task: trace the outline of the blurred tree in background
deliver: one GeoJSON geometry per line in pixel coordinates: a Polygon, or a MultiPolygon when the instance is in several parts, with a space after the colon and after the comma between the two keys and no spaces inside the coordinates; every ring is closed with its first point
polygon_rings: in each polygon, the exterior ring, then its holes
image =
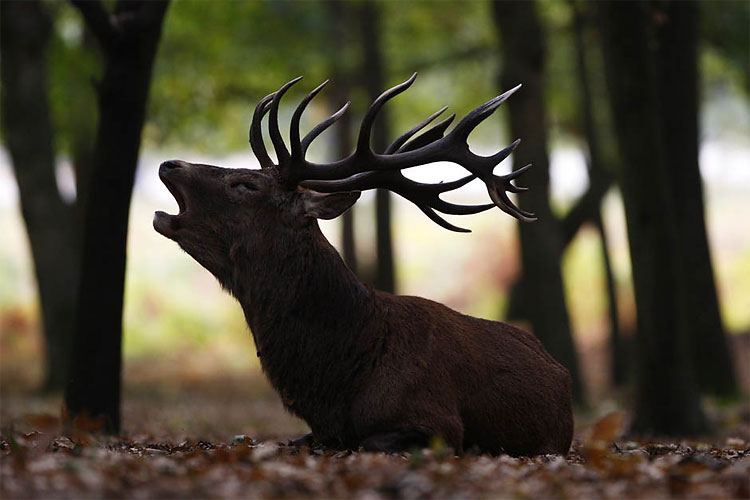
{"type": "MultiPolygon", "coordinates": [[[[356,72],[350,57],[345,54],[346,49],[354,44],[352,39],[357,35],[352,28],[354,22],[350,4],[346,2],[326,2],[329,18],[330,44],[328,50],[330,57],[330,67],[331,79],[335,82],[332,91],[330,113],[334,113],[351,100],[353,82],[356,78],[356,72]]],[[[348,267],[358,275],[358,262],[356,250],[354,220],[354,206],[353,206],[341,216],[342,232],[341,254],[348,267]]],[[[336,128],[333,149],[337,157],[344,158],[353,150],[351,113],[344,113],[339,120],[336,128]]]]}
{"type": "MultiPolygon", "coordinates": [[[[96,83],[98,117],[95,140],[78,136],[79,130],[72,131],[71,150],[79,168],[76,175],[80,196],[77,200],[80,222],[75,223],[73,206],[62,202],[54,174],[54,151],[46,85],[46,52],[50,34],[49,14],[39,2],[8,2],[3,8],[4,55],[3,60],[3,115],[19,183],[19,190],[37,272],[47,343],[47,389],[66,388],[66,408],[72,418],[84,413],[91,418],[101,418],[106,429],[117,433],[119,429],[122,323],[128,217],[152,68],[167,2],[118,2],[110,14],[99,2],[74,2],[102,50],[104,71],[101,81],[96,83]]],[[[87,117],[71,123],[86,123],[87,117]]]]}
{"type": "Polygon", "coordinates": [[[544,97],[546,48],[546,40],[535,2],[526,1],[512,2],[495,1],[494,16],[501,36],[503,68],[500,80],[500,88],[511,88],[522,81],[524,88],[507,103],[510,114],[510,129],[513,137],[522,138],[522,146],[513,155],[513,170],[532,163],[533,169],[523,177],[524,185],[531,190],[520,198],[520,208],[536,214],[539,220],[533,224],[519,224],[522,269],[519,281],[515,284],[511,319],[528,319],[534,333],[543,343],[552,356],[563,364],[572,374],[574,398],[580,403],[585,401],[564,293],[561,269],[563,246],[561,221],[552,213],[549,188],[549,169],[546,110],[544,97]]]}
{"type": "MultiPolygon", "coordinates": [[[[360,37],[362,44],[362,61],[361,72],[370,102],[374,101],[386,88],[386,64],[382,52],[382,35],[383,27],[380,9],[372,0],[365,0],[359,8],[359,19],[360,37]]],[[[377,189],[376,197],[376,269],[373,284],[376,288],[393,293],[396,289],[391,220],[391,196],[389,190],[377,189]]],[[[375,121],[372,134],[373,151],[382,155],[393,139],[390,129],[388,108],[379,111],[379,119],[375,121]]]]}
{"type": "Polygon", "coordinates": [[[706,392],[717,394],[733,394],[737,389],[732,360],[721,320],[705,224],[703,194],[699,162],[699,89],[698,40],[699,4],[684,2],[671,2],[655,8],[651,11],[658,44],[656,58],[658,70],[657,90],[661,106],[659,114],[666,168],[671,197],[668,201],[672,206],[677,247],[680,253],[678,275],[683,278],[686,322],[690,356],[694,367],[713,367],[709,370],[695,370],[697,383],[706,392]]]}
{"type": "Polygon", "coordinates": [[[65,391],[65,407],[70,417],[84,416],[101,419],[107,431],[117,433],[120,428],[122,318],[129,212],[153,67],[168,1],[118,1],[110,13],[99,1],[74,1],[88,28],[92,32],[101,48],[104,66],[101,81],[96,84],[98,117],[92,160],[86,181],[85,205],[82,210],[80,253],[80,277],[70,365],[65,391]]]}
{"type": "Polygon", "coordinates": [[[2,85],[2,118],[4,142],[10,153],[20,194],[21,208],[30,244],[38,290],[45,342],[46,369],[44,387],[47,391],[63,389],[66,378],[73,327],[79,264],[78,226],[74,205],[67,202],[59,192],[55,175],[54,131],[48,96],[48,52],[53,26],[52,16],[40,2],[9,1],[0,3],[0,53],[2,85]]]}
{"type": "Polygon", "coordinates": [[[587,222],[591,223],[595,226],[600,240],[601,254],[605,277],[607,297],[611,374],[613,385],[620,386],[626,382],[626,364],[623,341],[621,337],[618,314],[618,300],[612,262],[607,240],[607,233],[602,217],[602,203],[604,196],[610,189],[614,180],[612,165],[617,161],[611,147],[607,150],[601,133],[602,127],[598,125],[595,113],[595,83],[592,77],[590,55],[587,45],[591,45],[590,32],[591,17],[590,6],[574,0],[569,2],[572,12],[572,36],[574,40],[578,94],[578,112],[571,128],[585,145],[587,171],[589,179],[589,187],[570,210],[563,221],[563,240],[568,245],[582,225],[587,222]]]}
{"type": "Polygon", "coordinates": [[[623,160],[619,178],[625,206],[638,318],[638,395],[636,425],[642,430],[654,430],[663,434],[672,424],[678,432],[699,433],[705,429],[705,421],[693,382],[694,376],[688,350],[685,313],[681,296],[686,293],[675,258],[678,252],[670,195],[658,113],[657,66],[650,49],[650,24],[645,3],[633,2],[625,4],[608,3],[599,5],[603,36],[604,58],[616,132],[623,160]]]}
{"type": "MultiPolygon", "coordinates": [[[[116,2],[114,14],[139,18],[136,9],[151,10],[141,36],[127,39],[127,23],[113,27],[98,3],[75,3],[2,2],[2,139],[12,159],[35,268],[46,347],[46,388],[59,389],[68,381],[67,366],[72,358],[77,372],[68,388],[70,410],[106,414],[114,430],[119,392],[122,290],[129,204],[140,143],[166,153],[247,151],[248,165],[252,165],[245,131],[255,102],[295,76],[305,75],[308,88],[331,76],[332,84],[302,120],[309,127],[351,99],[351,109],[322,143],[311,147],[311,157],[348,155],[359,118],[376,94],[419,70],[421,83],[383,110],[377,121],[373,149],[381,151],[397,133],[446,103],[459,114],[520,82],[525,86],[501,110],[501,120],[472,134],[472,146],[523,139],[513,158],[513,168],[535,164],[521,183],[532,189],[519,197],[521,206],[541,217],[537,223],[519,225],[520,269],[507,304],[507,317],[526,322],[552,354],[572,371],[578,402],[586,400],[561,263],[583,225],[594,226],[601,245],[614,383],[625,384],[638,364],[637,423],[641,428],[680,433],[702,427],[698,391],[732,395],[737,389],[719,309],[705,228],[698,154],[702,89],[730,82],[748,95],[748,3],[688,4],[678,2],[613,4],[571,0],[524,2],[360,2],[178,2],[170,8],[156,53],[164,3],[116,2]],[[626,343],[601,206],[613,185],[621,190],[626,210],[638,322],[634,359],[625,356],[626,343]],[[550,194],[550,151],[563,142],[585,151],[589,187],[569,206],[560,207],[550,194]],[[61,156],[70,159],[75,180],[74,200],[58,189],[55,163],[61,156]]],[[[372,216],[343,217],[342,256],[363,278],[386,290],[397,288],[401,271],[397,241],[392,241],[391,203],[386,194],[378,194],[372,216]],[[364,233],[373,241],[354,247],[364,233]]],[[[289,104],[305,90],[290,90],[289,104]]]]}

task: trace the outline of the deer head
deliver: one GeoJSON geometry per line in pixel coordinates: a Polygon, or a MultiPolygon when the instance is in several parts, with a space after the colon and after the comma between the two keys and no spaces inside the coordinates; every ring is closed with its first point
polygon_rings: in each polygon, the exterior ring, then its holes
{"type": "Polygon", "coordinates": [[[450,132],[446,131],[454,119],[454,114],[414,137],[446,110],[441,109],[396,139],[382,154],[372,151],[370,144],[371,128],[378,112],[387,101],[410,87],[416,78],[416,72],[408,80],[384,92],[372,104],[363,118],[355,151],[348,157],[331,163],[319,164],[305,160],[306,153],[312,141],[335,122],[348,108],[349,103],[315,127],[301,140],[299,126],[302,114],[309,103],[326,86],[327,80],[303,98],[292,115],[290,130],[290,151],[283,142],[278,123],[278,112],[281,99],[287,90],[302,78],[296,78],[261,100],[256,107],[249,132],[249,140],[261,169],[226,169],[174,160],[162,163],[159,175],[178,202],[179,214],[169,215],[160,211],[155,214],[154,227],[161,234],[176,241],[199,262],[217,276],[226,275],[225,258],[231,250],[233,234],[256,234],[259,241],[280,228],[298,229],[310,225],[314,220],[335,218],[357,201],[360,191],[378,188],[388,189],[412,202],[431,219],[446,229],[463,232],[469,231],[448,222],[437,213],[464,215],[482,212],[495,206],[522,221],[535,221],[534,215],[516,207],[508,198],[507,192],[517,193],[527,190],[510,183],[528,169],[530,164],[504,176],[495,176],[492,170],[518,146],[520,139],[490,157],[479,156],[470,151],[467,138],[475,127],[494,112],[520,85],[478,107],[461,120],[450,132]],[[435,184],[418,183],[405,177],[401,170],[438,161],[449,161],[462,166],[470,173],[460,180],[435,184]],[[494,204],[460,205],[444,201],[439,195],[463,186],[475,178],[483,180],[494,204]],[[261,121],[269,113],[269,132],[277,157],[277,164],[269,157],[262,138],[261,121]]]}

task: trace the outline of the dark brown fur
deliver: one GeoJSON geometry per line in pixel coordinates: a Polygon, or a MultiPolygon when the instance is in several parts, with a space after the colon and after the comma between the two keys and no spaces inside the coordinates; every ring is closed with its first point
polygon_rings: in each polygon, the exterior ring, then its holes
{"type": "Polygon", "coordinates": [[[299,188],[294,192],[279,185],[274,169],[234,170],[175,161],[163,164],[159,173],[180,204],[180,214],[173,216],[158,211],[153,222],[158,232],[172,239],[212,273],[240,301],[258,349],[262,368],[289,411],[308,422],[316,441],[342,448],[391,449],[426,443],[431,436],[439,436],[459,453],[470,448],[495,454],[529,455],[568,452],[572,437],[571,384],[567,370],[550,357],[536,337],[513,326],[463,315],[435,302],[418,297],[396,296],[370,288],[355,277],[319,230],[316,218],[334,218],[357,200],[358,192],[324,195],[299,188]]]}

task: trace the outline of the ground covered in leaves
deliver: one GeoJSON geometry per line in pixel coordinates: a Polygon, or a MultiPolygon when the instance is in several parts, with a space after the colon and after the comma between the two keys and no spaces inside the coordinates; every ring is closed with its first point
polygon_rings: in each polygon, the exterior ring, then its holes
{"type": "Polygon", "coordinates": [[[0,498],[457,498],[669,498],[750,498],[750,449],[746,437],[722,437],[722,442],[688,441],[674,443],[615,439],[622,431],[623,413],[611,413],[580,433],[569,456],[564,457],[551,455],[529,458],[474,456],[455,457],[437,443],[432,448],[397,454],[340,452],[294,447],[275,440],[259,441],[248,435],[237,435],[225,442],[186,439],[173,441],[146,434],[104,438],[80,430],[62,436],[56,416],[33,414],[3,430],[0,440],[0,498]]]}
{"type": "Polygon", "coordinates": [[[600,403],[590,414],[577,414],[574,446],[566,458],[552,455],[530,458],[471,456],[455,457],[438,443],[427,449],[392,455],[360,452],[338,452],[289,446],[283,443],[308,431],[302,422],[286,414],[278,398],[258,371],[225,377],[151,375],[141,369],[127,374],[122,407],[123,435],[116,437],[101,437],[81,430],[65,433],[59,422],[61,395],[43,395],[11,383],[5,376],[0,387],[0,499],[44,498],[368,498],[618,498],[750,498],[750,409],[746,401],[726,405],[706,404],[716,430],[712,436],[676,440],[624,437],[628,417],[612,401],[600,403]]]}

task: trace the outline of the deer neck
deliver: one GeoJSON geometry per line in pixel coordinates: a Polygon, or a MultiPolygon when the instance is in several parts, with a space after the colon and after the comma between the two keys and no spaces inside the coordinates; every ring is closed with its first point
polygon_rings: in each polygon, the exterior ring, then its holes
{"type": "Polygon", "coordinates": [[[341,407],[340,403],[350,392],[353,381],[361,378],[363,368],[357,362],[363,352],[371,351],[367,324],[372,322],[376,306],[372,299],[373,291],[356,278],[313,221],[310,227],[297,231],[284,231],[266,235],[232,250],[235,271],[231,291],[240,301],[253,336],[262,368],[272,385],[280,394],[287,409],[306,420],[315,433],[333,428],[336,435],[344,435],[346,416],[330,411],[341,407]],[[258,246],[268,241],[274,242],[272,246],[264,248],[258,246]]]}
{"type": "Polygon", "coordinates": [[[352,324],[356,322],[351,317],[354,311],[360,316],[372,307],[372,290],[361,282],[345,264],[336,250],[321,233],[316,220],[303,229],[273,228],[265,235],[250,242],[244,242],[232,249],[233,275],[230,290],[241,303],[260,355],[270,349],[290,349],[290,345],[309,344],[309,339],[314,337],[319,344],[339,343],[345,340],[342,336],[350,334],[352,324]]]}

